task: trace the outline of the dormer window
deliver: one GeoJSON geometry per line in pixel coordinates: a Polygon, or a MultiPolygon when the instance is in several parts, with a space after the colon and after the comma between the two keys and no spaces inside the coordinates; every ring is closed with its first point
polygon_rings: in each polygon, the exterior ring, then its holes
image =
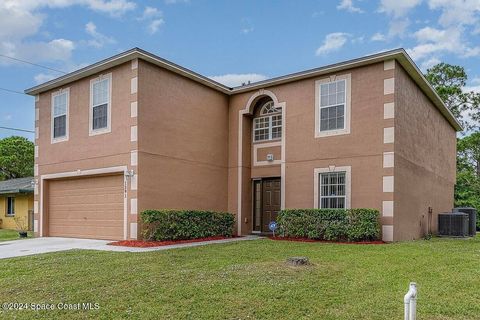
{"type": "Polygon", "coordinates": [[[258,117],[254,118],[253,123],[253,130],[254,142],[273,140],[280,139],[282,136],[282,109],[274,104],[273,100],[269,100],[262,105],[258,114],[258,117]]]}

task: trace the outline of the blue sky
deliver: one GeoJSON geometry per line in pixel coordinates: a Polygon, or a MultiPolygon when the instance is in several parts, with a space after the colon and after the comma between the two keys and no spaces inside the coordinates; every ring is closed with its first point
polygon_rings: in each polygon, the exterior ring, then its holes
{"type": "MultiPolygon", "coordinates": [[[[464,66],[467,70],[470,80],[466,89],[480,91],[480,0],[353,0],[279,1],[161,0],[153,1],[117,0],[3,0],[0,4],[0,54],[24,60],[59,70],[70,71],[136,46],[156,54],[228,85],[236,85],[249,80],[256,81],[285,74],[399,47],[404,47],[423,70],[441,61],[464,66]]],[[[0,88],[20,91],[62,74],[0,57],[0,88]]],[[[32,130],[34,126],[34,98],[0,90],[0,126],[23,128],[32,130]]],[[[13,133],[0,129],[0,139],[13,133]]],[[[20,134],[32,138],[33,134],[20,134]]]]}

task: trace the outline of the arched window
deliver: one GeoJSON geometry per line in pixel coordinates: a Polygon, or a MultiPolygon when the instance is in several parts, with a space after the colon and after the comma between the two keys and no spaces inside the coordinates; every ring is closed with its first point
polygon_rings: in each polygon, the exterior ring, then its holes
{"type": "Polygon", "coordinates": [[[282,120],[281,107],[275,106],[273,101],[269,100],[260,106],[260,111],[258,117],[254,118],[253,125],[253,136],[255,142],[260,141],[265,141],[278,139],[282,137],[282,120]]]}

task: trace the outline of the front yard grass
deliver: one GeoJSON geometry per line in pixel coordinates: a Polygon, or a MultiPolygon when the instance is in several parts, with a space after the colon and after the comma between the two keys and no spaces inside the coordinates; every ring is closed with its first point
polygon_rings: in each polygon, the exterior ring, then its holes
{"type": "MultiPolygon", "coordinates": [[[[19,234],[20,233],[16,230],[8,229],[0,229],[0,241],[4,241],[15,240],[20,239],[19,234]]],[[[33,237],[33,232],[29,231],[28,232],[28,238],[33,237]]]]}
{"type": "Polygon", "coordinates": [[[33,318],[53,319],[57,318],[80,319],[90,318],[113,319],[401,319],[403,315],[403,297],[411,280],[418,283],[418,319],[480,319],[480,238],[466,240],[438,239],[382,245],[355,245],[274,241],[266,239],[145,253],[124,253],[89,251],[72,251],[0,260],[0,302],[39,303],[99,303],[99,310],[87,311],[0,311],[0,318],[28,319],[33,318]],[[313,265],[305,267],[290,267],[285,264],[286,257],[307,256],[313,265]]]}

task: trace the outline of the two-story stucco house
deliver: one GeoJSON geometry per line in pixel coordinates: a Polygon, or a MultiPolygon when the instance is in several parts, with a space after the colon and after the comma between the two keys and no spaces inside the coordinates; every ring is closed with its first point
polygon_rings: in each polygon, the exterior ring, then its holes
{"type": "Polygon", "coordinates": [[[436,214],[452,209],[455,175],[456,133],[461,127],[402,48],[395,50],[234,88],[230,88],[143,50],[135,48],[27,90],[28,94],[35,96],[35,173],[34,230],[37,236],[56,236],[113,239],[135,239],[140,236],[139,212],[146,209],[162,208],[205,209],[228,211],[237,215],[237,234],[265,232],[269,223],[281,208],[378,208],[381,213],[382,236],[385,241],[416,239],[436,229],[436,214]]]}

